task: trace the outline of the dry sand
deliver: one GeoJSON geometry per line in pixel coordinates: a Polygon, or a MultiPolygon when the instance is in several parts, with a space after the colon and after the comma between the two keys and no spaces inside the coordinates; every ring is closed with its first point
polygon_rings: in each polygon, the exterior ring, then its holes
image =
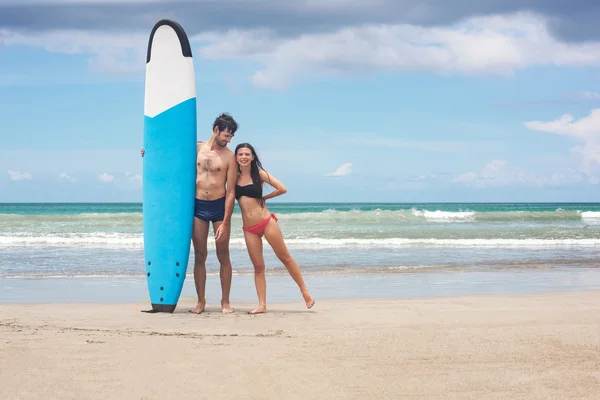
{"type": "Polygon", "coordinates": [[[0,392],[3,399],[133,399],[158,400],[181,399],[337,399],[600,399],[600,291],[512,296],[481,296],[400,300],[317,301],[316,307],[308,312],[301,303],[270,306],[270,314],[254,316],[244,314],[252,305],[236,305],[236,314],[222,315],[214,305],[201,315],[187,313],[192,304],[184,300],[174,314],[148,314],[139,312],[145,305],[114,305],[88,304],[0,305],[0,392]]]}

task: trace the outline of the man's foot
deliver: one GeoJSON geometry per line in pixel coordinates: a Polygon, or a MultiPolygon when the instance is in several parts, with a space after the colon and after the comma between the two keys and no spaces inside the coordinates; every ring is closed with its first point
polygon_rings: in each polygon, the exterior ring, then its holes
{"type": "Polygon", "coordinates": [[[260,306],[251,311],[248,312],[248,314],[255,314],[266,313],[267,311],[266,305],[262,306],[260,306]]]}
{"type": "Polygon", "coordinates": [[[233,313],[233,309],[231,307],[229,302],[223,302],[221,303],[222,307],[222,313],[225,314],[233,313]]]}
{"type": "Polygon", "coordinates": [[[312,308],[314,306],[315,302],[313,298],[309,292],[308,289],[305,289],[301,291],[305,301],[306,305],[308,309],[312,308]]]}
{"type": "Polygon", "coordinates": [[[189,312],[198,314],[202,313],[205,309],[205,306],[206,302],[204,301],[199,301],[196,306],[190,310],[189,311],[189,312]]]}

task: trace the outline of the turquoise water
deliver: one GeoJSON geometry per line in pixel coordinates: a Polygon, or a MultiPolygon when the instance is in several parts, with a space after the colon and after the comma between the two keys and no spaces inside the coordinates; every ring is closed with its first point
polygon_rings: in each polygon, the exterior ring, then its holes
{"type": "MultiPolygon", "coordinates": [[[[600,203],[448,203],[396,204],[374,203],[269,203],[269,209],[277,214],[282,231],[292,254],[307,274],[382,273],[440,270],[451,271],[570,267],[596,268],[600,259],[600,203]]],[[[106,203],[102,204],[0,204],[0,278],[28,278],[43,279],[63,277],[143,276],[142,204],[136,203],[106,203]]],[[[237,274],[252,274],[252,269],[245,247],[237,204],[232,221],[231,252],[233,267],[237,274]]],[[[265,257],[270,273],[286,274],[269,247],[265,245],[265,257]]],[[[219,268],[214,251],[210,251],[207,267],[210,274],[216,274],[219,268]]],[[[212,235],[209,239],[209,249],[214,249],[212,235]]],[[[188,272],[191,272],[192,252],[188,272]]]]}
{"type": "MultiPolygon", "coordinates": [[[[443,203],[401,204],[367,203],[268,203],[269,210],[277,214],[286,243],[309,281],[326,296],[398,296],[416,292],[457,293],[467,287],[472,293],[553,288],[600,288],[600,203],[534,203],[443,203]],[[407,290],[408,282],[421,282],[418,287],[407,290]],[[526,284],[521,279],[535,279],[526,284]]],[[[144,298],[145,279],[142,226],[142,204],[0,204],[0,303],[20,299],[47,301],[54,288],[67,291],[54,298],[91,300],[91,293],[96,293],[94,299],[104,296],[124,298],[123,290],[144,298]]],[[[230,246],[234,277],[234,290],[247,294],[253,301],[252,268],[244,243],[239,212],[235,205],[230,246]]],[[[286,289],[292,280],[265,242],[264,253],[270,282],[279,282],[273,293],[295,295],[295,291],[286,289]]],[[[218,274],[219,269],[211,232],[207,265],[210,293],[219,291],[218,274]]],[[[190,256],[183,296],[193,297],[193,250],[190,256]]]]}
{"type": "MultiPolygon", "coordinates": [[[[600,203],[269,203],[269,208],[275,212],[290,213],[322,212],[327,210],[346,211],[360,210],[364,211],[387,210],[393,211],[417,209],[421,210],[455,212],[469,211],[480,212],[552,212],[558,210],[586,212],[587,211],[600,211],[600,203]]],[[[129,213],[142,212],[142,203],[0,203],[0,214],[19,214],[32,215],[36,214],[57,215],[91,213],[129,213]]],[[[236,204],[235,213],[240,212],[236,204]]]]}

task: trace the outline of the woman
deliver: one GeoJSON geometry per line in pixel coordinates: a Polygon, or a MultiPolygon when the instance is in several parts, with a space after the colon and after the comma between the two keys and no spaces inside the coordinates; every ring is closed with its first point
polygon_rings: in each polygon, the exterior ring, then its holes
{"type": "Polygon", "coordinates": [[[283,239],[281,231],[277,223],[277,217],[266,208],[265,200],[284,194],[287,190],[284,185],[264,170],[253,147],[247,143],[241,143],[235,149],[236,160],[238,164],[238,176],[235,191],[235,196],[241,209],[244,235],[247,248],[255,270],[255,282],[259,303],[257,308],[248,313],[252,314],[263,313],[267,311],[266,302],[266,289],[265,266],[262,250],[263,246],[262,238],[263,234],[275,254],[284,265],[294,280],[298,285],[306,303],[307,308],[311,308],[315,303],[304,282],[298,265],[288,251],[283,239]],[[276,190],[263,197],[262,192],[263,182],[267,182],[276,190]]]}

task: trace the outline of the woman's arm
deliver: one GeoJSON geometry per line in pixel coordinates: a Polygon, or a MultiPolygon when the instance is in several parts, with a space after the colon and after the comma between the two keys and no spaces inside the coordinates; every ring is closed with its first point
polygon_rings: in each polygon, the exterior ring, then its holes
{"type": "Polygon", "coordinates": [[[259,172],[262,180],[270,185],[276,189],[267,195],[263,196],[263,200],[267,200],[281,195],[285,194],[287,191],[286,187],[278,180],[274,177],[266,172],[266,171],[261,169],[259,172]]]}

